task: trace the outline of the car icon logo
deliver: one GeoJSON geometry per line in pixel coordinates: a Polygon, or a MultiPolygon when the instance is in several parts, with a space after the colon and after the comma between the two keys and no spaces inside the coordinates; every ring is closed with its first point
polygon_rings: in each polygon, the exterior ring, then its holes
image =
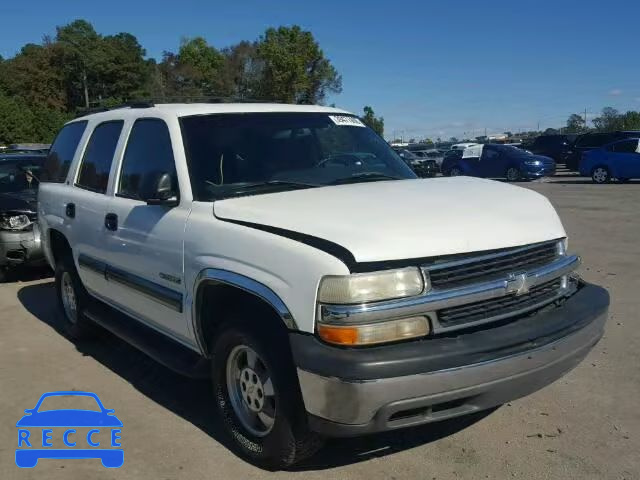
{"type": "Polygon", "coordinates": [[[21,468],[34,468],[40,459],[48,458],[59,459],[86,459],[99,458],[105,468],[119,468],[124,463],[124,454],[121,445],[121,431],[123,424],[114,414],[114,410],[105,408],[97,395],[91,392],[69,391],[57,391],[43,394],[34,408],[25,410],[25,415],[15,424],[18,428],[18,447],[15,452],[15,464],[21,468]],[[62,409],[46,410],[42,405],[49,397],[69,397],[87,397],[95,401],[95,409],[62,409]],[[62,443],[65,448],[54,448],[54,442],[62,443]]]}

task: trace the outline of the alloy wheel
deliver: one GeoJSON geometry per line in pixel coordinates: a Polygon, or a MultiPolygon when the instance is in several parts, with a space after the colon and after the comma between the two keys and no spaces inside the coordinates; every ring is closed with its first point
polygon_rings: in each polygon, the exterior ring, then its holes
{"type": "Polygon", "coordinates": [[[275,392],[269,371],[266,365],[259,355],[251,347],[244,345],[238,345],[229,354],[226,367],[226,377],[227,389],[233,411],[244,428],[257,437],[264,437],[271,431],[275,422],[276,410],[275,392]]]}
{"type": "Polygon", "coordinates": [[[71,276],[69,272],[65,271],[62,274],[60,285],[61,291],[61,296],[66,319],[74,325],[77,321],[77,299],[71,276]]]}
{"type": "Polygon", "coordinates": [[[593,171],[592,176],[592,178],[595,183],[606,183],[609,179],[609,173],[607,169],[603,167],[598,167],[593,171]]]}

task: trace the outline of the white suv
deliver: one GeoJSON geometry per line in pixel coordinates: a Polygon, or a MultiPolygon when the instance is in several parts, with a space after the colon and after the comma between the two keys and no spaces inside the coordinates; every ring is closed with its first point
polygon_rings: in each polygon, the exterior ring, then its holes
{"type": "Polygon", "coordinates": [[[349,112],[327,107],[266,104],[216,104],[164,105],[140,104],[84,116],[66,124],[55,140],[46,163],[39,195],[39,219],[46,256],[56,271],[56,286],[65,325],[70,336],[87,335],[96,322],[179,373],[212,377],[217,411],[239,452],[256,463],[285,467],[316,451],[324,436],[360,435],[446,419],[489,408],[537,390],[573,368],[601,337],[609,303],[607,292],[572,275],[580,259],[566,252],[566,233],[548,199],[529,190],[497,182],[465,177],[419,180],[380,137],[349,112]]]}

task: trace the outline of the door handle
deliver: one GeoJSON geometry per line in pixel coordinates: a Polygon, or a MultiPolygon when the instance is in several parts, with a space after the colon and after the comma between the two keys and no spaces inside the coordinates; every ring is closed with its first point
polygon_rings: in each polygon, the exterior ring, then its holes
{"type": "Polygon", "coordinates": [[[116,214],[112,213],[107,213],[104,222],[106,230],[115,231],[118,229],[118,218],[116,214]]]}
{"type": "Polygon", "coordinates": [[[73,203],[67,203],[65,207],[65,213],[67,217],[71,218],[75,218],[75,211],[76,213],[75,204],[73,203]]]}

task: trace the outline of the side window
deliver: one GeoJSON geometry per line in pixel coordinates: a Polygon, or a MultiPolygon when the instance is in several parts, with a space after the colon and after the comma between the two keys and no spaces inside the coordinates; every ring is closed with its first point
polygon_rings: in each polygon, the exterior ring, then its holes
{"type": "Polygon", "coordinates": [[[161,174],[169,173],[173,180],[173,187],[177,192],[177,180],[175,164],[170,136],[166,123],[158,119],[140,119],[135,122],[130,133],[123,160],[117,194],[124,197],[142,200],[146,199],[145,192],[149,192],[161,174]]]}
{"type": "Polygon", "coordinates": [[[629,140],[625,141],[619,142],[612,145],[612,151],[619,153],[636,153],[638,146],[638,140],[629,140]]]}
{"type": "Polygon", "coordinates": [[[49,151],[40,179],[44,182],[63,183],[66,179],[69,169],[79,143],[87,125],[87,121],[78,121],[64,126],[57,135],[49,151]]]}
{"type": "Polygon", "coordinates": [[[83,157],[78,178],[76,184],[78,186],[99,193],[105,193],[107,186],[110,171],[119,137],[123,126],[123,121],[109,121],[99,124],[93,131],[83,157]]]}

